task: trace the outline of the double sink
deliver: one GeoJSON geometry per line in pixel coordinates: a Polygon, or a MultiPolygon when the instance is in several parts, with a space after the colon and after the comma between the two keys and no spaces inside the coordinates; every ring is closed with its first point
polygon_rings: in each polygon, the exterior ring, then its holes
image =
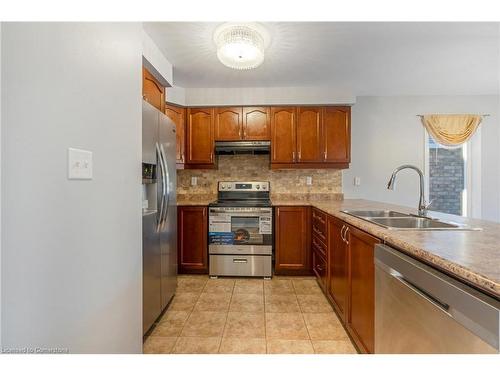
{"type": "Polygon", "coordinates": [[[479,228],[472,228],[467,225],[442,221],[437,219],[409,214],[388,210],[342,210],[342,212],[392,230],[421,230],[425,231],[432,230],[479,230],[479,228]]]}

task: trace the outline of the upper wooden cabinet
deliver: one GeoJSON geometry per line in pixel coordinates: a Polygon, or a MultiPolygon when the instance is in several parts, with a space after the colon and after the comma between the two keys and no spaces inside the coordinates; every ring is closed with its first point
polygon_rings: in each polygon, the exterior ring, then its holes
{"type": "Polygon", "coordinates": [[[143,67],[143,99],[164,113],[165,107],[165,89],[147,69],[143,67]]]}
{"type": "Polygon", "coordinates": [[[270,140],[270,107],[222,107],[220,108],[215,108],[215,141],[258,140],[270,140]]]}
{"type": "Polygon", "coordinates": [[[188,167],[210,168],[214,166],[214,108],[188,108],[187,113],[186,140],[186,163],[188,167]]]}
{"type": "Polygon", "coordinates": [[[215,108],[215,140],[220,141],[230,141],[241,140],[243,137],[242,112],[242,107],[223,107],[221,108],[215,108]]]}
{"type": "Polygon", "coordinates": [[[186,113],[186,109],[184,108],[168,104],[167,104],[165,108],[165,113],[172,121],[176,127],[176,162],[178,166],[185,163],[185,129],[186,113]]]}
{"type": "Polygon", "coordinates": [[[314,107],[305,106],[301,107],[271,107],[271,147],[272,151],[271,164],[272,169],[289,168],[347,168],[350,161],[350,107],[344,106],[336,106],[314,107]]]}
{"type": "Polygon", "coordinates": [[[296,107],[271,107],[271,163],[294,163],[296,160],[296,107]]]}
{"type": "Polygon", "coordinates": [[[321,147],[322,141],[321,137],[322,117],[322,107],[298,107],[297,110],[297,162],[303,162],[307,163],[312,162],[321,162],[323,157],[321,147]]]}
{"type": "Polygon", "coordinates": [[[312,273],[311,260],[310,237],[310,207],[304,206],[282,206],[275,209],[276,218],[275,221],[275,273],[285,275],[309,275],[312,273]]]}
{"type": "Polygon", "coordinates": [[[324,161],[331,163],[350,163],[350,146],[351,140],[350,117],[350,107],[346,106],[342,107],[323,107],[323,125],[322,150],[324,153],[324,161]]]}
{"type": "Polygon", "coordinates": [[[269,107],[243,107],[243,139],[248,140],[261,141],[270,140],[270,113],[271,111],[269,107]]]}

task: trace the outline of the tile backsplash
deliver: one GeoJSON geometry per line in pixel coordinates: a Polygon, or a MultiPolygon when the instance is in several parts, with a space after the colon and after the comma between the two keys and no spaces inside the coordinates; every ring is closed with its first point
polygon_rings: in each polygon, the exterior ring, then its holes
{"type": "Polygon", "coordinates": [[[288,194],[322,194],[333,194],[338,195],[342,193],[342,175],[341,170],[327,169],[270,170],[269,155],[219,155],[218,170],[177,170],[177,195],[192,195],[196,194],[217,196],[217,181],[270,181],[271,187],[271,196],[280,196],[288,194]],[[191,177],[197,177],[197,186],[191,186],[191,177]],[[306,176],[312,177],[312,185],[306,185],[306,176]]]}

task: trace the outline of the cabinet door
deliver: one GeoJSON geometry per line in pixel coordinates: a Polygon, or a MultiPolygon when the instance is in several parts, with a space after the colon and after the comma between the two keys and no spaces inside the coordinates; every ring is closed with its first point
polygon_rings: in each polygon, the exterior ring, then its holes
{"type": "Polygon", "coordinates": [[[246,140],[270,140],[270,107],[243,107],[243,138],[246,140]]]}
{"type": "Polygon", "coordinates": [[[347,317],[348,305],[348,279],[349,275],[348,270],[348,247],[342,238],[342,232],[346,227],[345,223],[332,217],[328,217],[328,245],[329,273],[328,286],[327,290],[330,298],[332,299],[339,314],[345,322],[347,317]]]}
{"type": "Polygon", "coordinates": [[[325,162],[346,163],[350,163],[350,144],[351,140],[350,117],[350,107],[345,106],[343,107],[323,107],[323,138],[323,158],[325,162]]]}
{"type": "Polygon", "coordinates": [[[374,353],[374,296],[375,292],[374,267],[374,248],[375,244],[381,241],[364,232],[349,225],[346,236],[348,241],[350,261],[350,305],[348,322],[348,326],[353,334],[354,338],[358,343],[358,347],[369,353],[374,353]]]}
{"type": "Polygon", "coordinates": [[[189,164],[212,164],[214,161],[214,156],[213,119],[214,121],[213,109],[209,108],[188,108],[187,131],[187,155],[186,162],[189,164]]]}
{"type": "Polygon", "coordinates": [[[208,235],[207,220],[207,206],[178,206],[178,273],[208,273],[208,252],[207,239],[208,235]]]}
{"type": "Polygon", "coordinates": [[[271,163],[294,163],[296,159],[296,107],[272,107],[271,110],[271,163]]]}
{"type": "Polygon", "coordinates": [[[226,141],[239,140],[243,139],[242,112],[242,107],[227,107],[223,108],[215,108],[215,140],[220,141],[226,141]]]}
{"type": "Polygon", "coordinates": [[[143,67],[143,99],[148,102],[159,110],[164,112],[165,104],[165,89],[154,77],[147,69],[143,67]]]}
{"type": "Polygon", "coordinates": [[[275,249],[276,253],[275,266],[275,274],[301,275],[306,275],[311,274],[310,230],[310,208],[303,206],[282,206],[276,208],[275,241],[275,249]]]}
{"type": "Polygon", "coordinates": [[[320,107],[299,107],[297,110],[297,161],[305,163],[310,162],[321,162],[323,158],[321,151],[321,127],[322,111],[320,107]]]}
{"type": "Polygon", "coordinates": [[[170,105],[166,105],[165,110],[165,114],[172,120],[175,125],[176,129],[176,163],[183,164],[185,160],[185,125],[186,109],[181,107],[170,105]]]}

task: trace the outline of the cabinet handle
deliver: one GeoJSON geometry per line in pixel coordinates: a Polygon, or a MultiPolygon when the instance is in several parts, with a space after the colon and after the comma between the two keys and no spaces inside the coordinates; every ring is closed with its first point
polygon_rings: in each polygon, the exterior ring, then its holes
{"type": "Polygon", "coordinates": [[[341,229],[341,233],[339,234],[341,234],[341,238],[343,242],[345,242],[344,233],[344,229],[345,231],[346,227],[344,224],[341,229]]]}
{"type": "Polygon", "coordinates": [[[316,267],[318,271],[323,271],[323,268],[319,265],[316,266],[316,267]]]}
{"type": "Polygon", "coordinates": [[[298,159],[300,162],[301,156],[301,151],[298,151],[298,159]]]}
{"type": "Polygon", "coordinates": [[[292,160],[295,161],[295,151],[293,151],[292,154],[292,160]]]}
{"type": "Polygon", "coordinates": [[[325,238],[324,237],[324,234],[318,229],[319,228],[313,227],[313,231],[321,237],[325,238]]]}
{"type": "Polygon", "coordinates": [[[328,159],[327,158],[327,152],[325,151],[324,150],[323,155],[324,160],[328,159]]]}
{"type": "Polygon", "coordinates": [[[210,160],[212,163],[213,159],[213,150],[210,154],[210,160]]]}
{"type": "Polygon", "coordinates": [[[320,217],[322,216],[315,215],[313,212],[313,219],[317,219],[319,221],[323,224],[325,223],[325,220],[320,217]]]}
{"type": "Polygon", "coordinates": [[[347,234],[349,230],[349,227],[346,226],[345,235],[344,234],[345,239],[345,243],[348,245],[349,244],[349,240],[347,238],[347,234]]]}

